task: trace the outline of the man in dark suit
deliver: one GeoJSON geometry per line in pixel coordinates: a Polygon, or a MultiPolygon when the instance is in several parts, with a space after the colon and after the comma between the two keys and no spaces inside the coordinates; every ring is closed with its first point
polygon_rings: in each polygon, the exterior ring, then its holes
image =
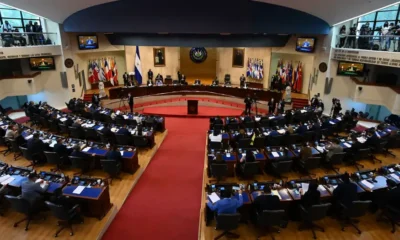
{"type": "Polygon", "coordinates": [[[319,119],[316,119],[314,122],[312,127],[311,130],[315,132],[316,137],[316,141],[320,141],[319,140],[321,136],[321,125],[319,119]]]}
{"type": "Polygon", "coordinates": [[[70,155],[70,156],[77,157],[89,160],[90,159],[90,155],[83,152],[82,153],[79,145],[74,145],[73,148],[73,150],[71,154],[70,155]]]}
{"type": "Polygon", "coordinates": [[[62,138],[58,138],[60,139],[57,139],[57,143],[55,144],[53,148],[54,152],[56,152],[61,159],[62,157],[64,164],[68,157],[69,153],[70,155],[71,150],[67,149],[67,148],[63,143],[64,140],[62,138]]]}
{"type": "Polygon", "coordinates": [[[122,157],[120,151],[119,151],[117,146],[115,145],[113,145],[106,155],[106,159],[111,160],[116,160],[119,164],[122,160],[122,157]]]}
{"type": "Polygon", "coordinates": [[[249,93],[245,99],[244,98],[245,108],[245,113],[246,115],[250,115],[251,113],[252,98],[251,100],[249,93]]]}
{"type": "Polygon", "coordinates": [[[127,86],[128,84],[129,76],[127,72],[126,71],[123,75],[124,85],[127,86]]]}
{"type": "Polygon", "coordinates": [[[110,128],[109,129],[109,124],[107,123],[105,123],[103,129],[102,128],[101,132],[104,136],[105,137],[109,139],[111,138],[113,133],[112,132],[110,128]]]}
{"type": "Polygon", "coordinates": [[[82,128],[81,127],[81,121],[80,120],[76,120],[72,125],[72,127],[74,127],[78,129],[82,128]]]}
{"type": "Polygon", "coordinates": [[[148,78],[149,80],[153,80],[153,73],[151,69],[149,69],[148,74],[148,78]]]}
{"type": "Polygon", "coordinates": [[[128,95],[128,105],[129,103],[131,113],[133,113],[134,99],[132,95],[131,94],[130,92],[128,95]]]}
{"type": "MultiPolygon", "coordinates": [[[[34,34],[28,34],[29,45],[36,45],[36,41],[35,36],[34,34]]],[[[30,22],[26,25],[25,31],[30,33],[34,32],[33,25],[32,21],[28,21],[30,22]]]]}
{"type": "Polygon", "coordinates": [[[400,209],[400,188],[395,181],[391,180],[392,179],[387,179],[386,182],[389,188],[389,190],[383,196],[383,202],[385,203],[385,207],[387,205],[389,205],[398,209],[400,209]]]}
{"type": "Polygon", "coordinates": [[[28,106],[28,112],[31,114],[39,114],[39,109],[35,106],[33,101],[31,101],[28,106]]]}
{"type": "Polygon", "coordinates": [[[272,131],[269,133],[269,136],[272,137],[279,136],[279,133],[277,132],[278,128],[277,127],[273,127],[272,131]]]}
{"type": "Polygon", "coordinates": [[[269,112],[271,114],[273,114],[275,112],[276,104],[273,98],[270,99],[272,100],[268,102],[269,112]]]}
{"type": "Polygon", "coordinates": [[[352,143],[350,151],[352,154],[356,154],[361,148],[362,150],[363,144],[361,143],[357,140],[357,136],[354,134],[351,135],[352,143]]]}
{"type": "Polygon", "coordinates": [[[46,149],[46,145],[43,142],[43,141],[39,139],[39,135],[38,133],[34,133],[32,138],[28,140],[27,145],[27,149],[28,151],[34,159],[35,160],[41,162],[45,162],[45,159],[43,151],[47,150],[46,149]]]}
{"type": "Polygon", "coordinates": [[[98,96],[99,95],[94,94],[92,97],[92,105],[95,106],[99,106],[100,100],[98,96]]]}
{"type": "Polygon", "coordinates": [[[320,204],[320,193],[318,190],[318,184],[316,183],[310,183],[309,186],[308,191],[304,193],[304,194],[301,199],[302,201],[302,205],[307,209],[311,207],[314,205],[320,204]]]}
{"type": "Polygon", "coordinates": [[[242,89],[245,85],[245,82],[246,78],[243,73],[242,76],[240,78],[240,86],[242,89]]]}
{"type": "Polygon", "coordinates": [[[223,122],[221,118],[219,117],[221,116],[218,116],[214,119],[213,124],[223,124],[223,122]]]}
{"type": "MultiPolygon", "coordinates": [[[[358,200],[357,189],[357,185],[353,184],[355,183],[350,182],[350,177],[348,173],[346,173],[341,176],[341,181],[342,179],[343,183],[340,183],[337,188],[333,191],[333,196],[338,203],[341,203],[348,207],[350,207],[353,201],[354,201],[358,200]]],[[[337,205],[340,206],[340,204],[337,205]]]]}
{"type": "MultiPolygon", "coordinates": [[[[265,186],[263,191],[261,195],[257,196],[254,200],[253,204],[255,212],[259,215],[261,215],[262,214],[264,210],[277,210],[281,209],[281,206],[279,197],[271,194],[271,190],[269,186],[265,186]]],[[[256,220],[256,214],[253,218],[254,223],[256,220]]]]}
{"type": "Polygon", "coordinates": [[[126,125],[123,126],[125,127],[120,128],[117,133],[118,134],[123,135],[130,136],[131,134],[127,128],[126,129],[126,125]]]}
{"type": "Polygon", "coordinates": [[[300,135],[302,135],[307,131],[307,127],[301,122],[300,121],[298,128],[296,129],[296,133],[300,135]]]}

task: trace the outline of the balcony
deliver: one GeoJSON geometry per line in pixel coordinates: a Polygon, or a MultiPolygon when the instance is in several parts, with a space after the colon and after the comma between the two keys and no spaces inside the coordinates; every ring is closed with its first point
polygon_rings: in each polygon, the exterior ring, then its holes
{"type": "Polygon", "coordinates": [[[52,33],[48,32],[44,33],[24,32],[8,32],[6,33],[1,33],[0,46],[0,60],[7,59],[24,58],[45,56],[58,55],[62,54],[59,35],[56,33],[52,33]]]}

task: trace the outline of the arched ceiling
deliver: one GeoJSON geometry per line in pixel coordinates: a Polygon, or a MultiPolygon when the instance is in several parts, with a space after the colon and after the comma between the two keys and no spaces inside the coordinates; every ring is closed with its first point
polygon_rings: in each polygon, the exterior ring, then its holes
{"type": "MultiPolygon", "coordinates": [[[[398,0],[256,0],[256,1],[278,5],[298,10],[310,14],[319,18],[331,25],[369,12],[382,7],[398,2],[398,0]]],[[[106,3],[117,1],[118,0],[0,0],[3,3],[38,15],[59,23],[63,23],[68,17],[77,12],[90,7],[106,3]]],[[[193,1],[187,0],[193,7],[200,8],[212,8],[212,5],[204,5],[202,1],[193,1]]],[[[119,0],[134,2],[139,5],[147,0],[119,0]]],[[[230,1],[230,4],[235,5],[237,0],[233,1],[230,1]]],[[[289,16],[281,16],[284,17],[291,17],[289,16]]]]}

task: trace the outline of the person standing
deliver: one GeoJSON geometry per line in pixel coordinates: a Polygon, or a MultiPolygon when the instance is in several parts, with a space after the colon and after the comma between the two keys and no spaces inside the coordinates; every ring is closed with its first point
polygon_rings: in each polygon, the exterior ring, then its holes
{"type": "Polygon", "coordinates": [[[348,38],[348,42],[347,44],[349,48],[353,48],[353,49],[355,48],[356,40],[357,29],[357,25],[356,23],[350,28],[350,32],[349,34],[350,36],[348,38]]]}
{"type": "Polygon", "coordinates": [[[273,98],[272,97],[271,101],[268,102],[269,112],[271,114],[273,114],[275,111],[276,103],[275,103],[273,98]]]}
{"type": "Polygon", "coordinates": [[[249,94],[248,94],[244,101],[245,105],[245,113],[246,115],[250,115],[251,113],[251,109],[252,101],[249,94]]]}
{"type": "Polygon", "coordinates": [[[38,26],[38,22],[35,22],[33,28],[34,32],[38,34],[35,34],[36,44],[38,44],[43,45],[44,41],[43,36],[44,35],[39,33],[42,33],[42,28],[39,24],[38,26]]]}
{"type": "Polygon", "coordinates": [[[35,34],[33,34],[34,30],[33,28],[34,28],[32,21],[28,21],[30,22],[26,25],[25,31],[28,32],[28,37],[29,45],[36,45],[35,34]]]}
{"type": "Polygon", "coordinates": [[[245,81],[246,79],[243,73],[242,76],[240,78],[240,87],[243,88],[245,87],[245,81]]]}
{"type": "Polygon", "coordinates": [[[148,79],[153,80],[153,73],[151,69],[149,69],[148,74],[148,79]]]}
{"type": "Polygon", "coordinates": [[[134,100],[132,95],[131,94],[130,92],[128,95],[128,105],[129,103],[131,113],[133,113],[134,100]]]}

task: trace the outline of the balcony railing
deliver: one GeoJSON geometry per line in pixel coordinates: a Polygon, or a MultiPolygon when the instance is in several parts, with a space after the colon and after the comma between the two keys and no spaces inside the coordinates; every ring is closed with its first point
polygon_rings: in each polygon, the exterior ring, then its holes
{"type": "Polygon", "coordinates": [[[336,48],[362,49],[366,50],[381,51],[400,52],[400,35],[343,35],[337,35],[336,44],[336,48]]]}
{"type": "Polygon", "coordinates": [[[1,46],[4,47],[19,47],[30,46],[51,45],[55,45],[59,44],[58,41],[57,33],[47,32],[42,33],[32,32],[5,32],[0,34],[1,38],[1,46]]]}

